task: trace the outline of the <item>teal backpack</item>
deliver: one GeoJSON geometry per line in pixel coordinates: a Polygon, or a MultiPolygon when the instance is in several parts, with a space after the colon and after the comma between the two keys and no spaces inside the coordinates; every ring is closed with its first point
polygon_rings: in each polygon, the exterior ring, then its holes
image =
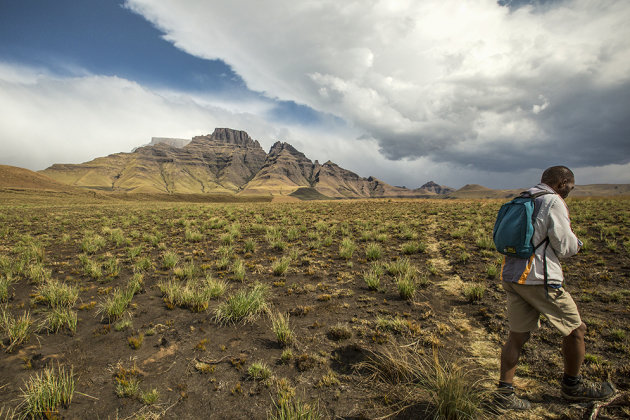
{"type": "Polygon", "coordinates": [[[493,232],[493,238],[497,251],[507,256],[528,259],[541,244],[548,242],[548,237],[539,244],[535,246],[532,242],[534,231],[533,223],[536,216],[535,199],[543,195],[553,193],[546,191],[542,191],[532,195],[524,191],[520,196],[507,203],[503,204],[498,213],[493,232]]]}

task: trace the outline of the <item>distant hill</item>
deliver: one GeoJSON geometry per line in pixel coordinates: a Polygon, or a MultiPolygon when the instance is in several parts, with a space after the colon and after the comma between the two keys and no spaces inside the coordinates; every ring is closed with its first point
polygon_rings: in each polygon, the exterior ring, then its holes
{"type": "MultiPolygon", "coordinates": [[[[463,187],[455,191],[450,192],[444,195],[443,198],[464,199],[490,199],[511,198],[518,195],[528,188],[515,189],[497,190],[488,188],[475,184],[468,184],[463,187]]],[[[588,185],[577,185],[571,193],[569,197],[597,197],[620,196],[630,196],[630,184],[592,184],[588,185]]]]}
{"type": "Polygon", "coordinates": [[[47,176],[27,169],[5,165],[0,165],[0,188],[7,189],[45,190],[48,191],[66,191],[66,192],[75,190],[74,188],[59,182],[47,176]]]}
{"type": "Polygon", "coordinates": [[[452,190],[431,182],[427,188],[411,189],[392,186],[372,177],[364,178],[329,161],[322,165],[307,158],[304,154],[286,142],[276,142],[266,154],[257,141],[252,139],[246,132],[225,128],[218,128],[210,135],[196,136],[187,144],[179,139],[164,139],[154,138],[151,145],[140,147],[130,153],[120,153],[98,158],[82,164],[56,164],[40,172],[58,181],[69,185],[105,191],[136,193],[200,194],[215,193],[230,193],[242,196],[288,196],[298,191],[295,197],[304,198],[368,198],[391,197],[426,197],[439,195],[452,190]]]}

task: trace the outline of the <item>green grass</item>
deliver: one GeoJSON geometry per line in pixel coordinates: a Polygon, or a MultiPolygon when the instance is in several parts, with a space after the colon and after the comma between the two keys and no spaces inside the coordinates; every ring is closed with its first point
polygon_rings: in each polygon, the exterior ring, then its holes
{"type": "Polygon", "coordinates": [[[401,274],[405,274],[413,270],[410,260],[407,258],[403,258],[393,261],[386,265],[386,269],[388,273],[392,275],[397,276],[401,274]]]}
{"type": "Polygon", "coordinates": [[[198,230],[194,230],[187,228],[185,231],[185,240],[188,242],[200,242],[204,239],[204,235],[200,232],[198,230]]]}
{"type": "Polygon", "coordinates": [[[291,262],[291,258],[286,256],[280,259],[273,262],[272,265],[272,271],[275,276],[280,276],[286,274],[288,270],[289,266],[291,262]]]}
{"type": "Polygon", "coordinates": [[[67,371],[65,367],[58,365],[56,369],[52,367],[45,368],[42,372],[30,377],[21,390],[21,402],[18,408],[21,414],[20,418],[59,418],[58,411],[58,407],[68,407],[72,400],[75,389],[75,384],[73,371],[72,367],[67,371]]]}
{"type": "Polygon", "coordinates": [[[429,402],[429,406],[423,418],[442,419],[475,419],[488,417],[491,410],[486,404],[492,397],[493,388],[488,386],[488,379],[480,375],[479,370],[471,369],[469,363],[460,364],[441,360],[434,349],[433,356],[416,350],[391,347],[379,352],[372,353],[366,362],[361,363],[359,367],[370,373],[369,381],[383,385],[386,392],[390,392],[402,399],[401,405],[408,406],[429,402]]]}
{"type": "Polygon", "coordinates": [[[93,279],[100,279],[103,275],[102,269],[100,264],[92,260],[85,254],[80,254],[79,259],[83,269],[84,274],[89,277],[93,279]]]}
{"type": "Polygon", "coordinates": [[[0,315],[0,330],[9,342],[5,349],[8,354],[15,348],[23,343],[27,342],[33,330],[33,326],[34,322],[31,317],[29,311],[25,312],[18,318],[13,317],[5,308],[2,308],[0,315]]]}
{"type": "Polygon", "coordinates": [[[254,252],[256,248],[256,244],[255,240],[251,239],[247,239],[244,244],[244,252],[249,252],[253,253],[254,252]]]}
{"type": "Polygon", "coordinates": [[[396,277],[396,283],[397,287],[400,297],[406,300],[411,300],[414,296],[416,289],[415,277],[410,270],[409,272],[398,274],[396,277]]]}
{"type": "Polygon", "coordinates": [[[179,260],[179,257],[176,252],[168,251],[162,255],[162,263],[161,265],[163,269],[169,269],[173,268],[177,264],[179,260]]]}
{"type": "Polygon", "coordinates": [[[279,312],[270,312],[270,318],[272,322],[272,329],[274,333],[279,344],[284,347],[288,346],[292,344],[294,340],[294,336],[293,332],[290,328],[289,323],[289,314],[285,315],[279,312]]]}
{"type": "Polygon", "coordinates": [[[50,280],[36,289],[36,301],[47,305],[53,308],[67,307],[71,307],[76,303],[79,293],[79,288],[54,280],[50,280]]]}
{"type": "Polygon", "coordinates": [[[144,404],[147,405],[151,405],[156,403],[159,399],[159,393],[157,389],[152,389],[152,390],[145,392],[140,392],[139,396],[139,400],[144,404]]]}
{"type": "Polygon", "coordinates": [[[484,295],[486,290],[486,286],[480,283],[471,283],[466,285],[462,288],[462,292],[465,298],[471,303],[478,302],[482,299],[484,295]]]}
{"type": "Polygon", "coordinates": [[[366,247],[366,259],[369,261],[373,261],[377,260],[381,258],[383,252],[382,248],[379,244],[375,243],[369,243],[366,247]]]}
{"type": "Polygon", "coordinates": [[[159,282],[158,287],[163,295],[163,299],[168,308],[172,308],[176,306],[187,308],[193,312],[203,312],[208,308],[210,300],[215,299],[223,295],[227,287],[226,283],[220,280],[215,280],[208,274],[204,280],[188,280],[185,284],[174,279],[159,282]]]}
{"type": "Polygon", "coordinates": [[[133,296],[141,290],[143,281],[141,273],[136,273],[129,281],[126,288],[116,288],[109,296],[105,297],[103,301],[100,302],[97,308],[97,314],[101,314],[101,320],[107,320],[108,323],[112,323],[121,317],[131,302],[133,296]]]}
{"type": "Polygon", "coordinates": [[[339,256],[344,259],[349,260],[353,255],[356,249],[356,244],[349,238],[344,238],[341,242],[339,246],[339,256]]]}
{"type": "Polygon", "coordinates": [[[191,280],[195,278],[197,272],[197,268],[193,260],[188,262],[184,263],[177,267],[173,268],[173,273],[178,279],[182,279],[191,280]]]}
{"type": "Polygon", "coordinates": [[[0,275],[0,303],[6,303],[9,299],[11,295],[9,291],[9,288],[15,281],[10,273],[5,275],[0,275]]]}
{"type": "Polygon", "coordinates": [[[237,258],[233,261],[231,270],[233,279],[242,282],[245,280],[246,272],[245,267],[243,261],[237,258]]]}
{"type": "Polygon", "coordinates": [[[325,418],[323,414],[321,414],[317,405],[312,405],[304,403],[296,398],[286,398],[281,396],[278,402],[274,402],[274,411],[269,413],[268,414],[268,420],[319,420],[325,418]]]}
{"type": "Polygon", "coordinates": [[[23,274],[25,278],[36,284],[41,284],[47,281],[51,278],[52,272],[51,270],[46,268],[43,263],[39,262],[33,262],[26,264],[23,270],[23,274]]]}
{"type": "Polygon", "coordinates": [[[367,286],[370,290],[377,290],[380,288],[380,284],[381,274],[379,274],[378,270],[371,269],[363,274],[363,278],[367,286]]]}
{"type": "Polygon", "coordinates": [[[493,264],[489,264],[486,269],[486,273],[488,277],[488,278],[492,279],[496,278],[499,272],[499,269],[497,265],[493,264]]]}
{"type": "Polygon", "coordinates": [[[264,362],[260,361],[259,362],[255,362],[251,364],[248,368],[248,375],[250,379],[260,381],[265,380],[270,378],[272,374],[271,370],[264,362]]]}
{"type": "Polygon", "coordinates": [[[218,323],[223,324],[235,323],[241,321],[245,322],[252,321],[261,313],[267,309],[268,305],[266,301],[266,297],[268,293],[268,287],[257,282],[250,290],[242,290],[229,297],[226,301],[222,302],[215,311],[215,319],[218,323]]]}
{"type": "Polygon", "coordinates": [[[94,254],[102,249],[107,244],[104,238],[97,234],[91,233],[86,233],[80,243],[80,250],[87,254],[94,254]]]}
{"type": "Polygon", "coordinates": [[[78,319],[77,312],[69,308],[63,307],[54,307],[46,313],[45,324],[48,330],[55,333],[64,328],[72,333],[76,333],[78,319]]]}

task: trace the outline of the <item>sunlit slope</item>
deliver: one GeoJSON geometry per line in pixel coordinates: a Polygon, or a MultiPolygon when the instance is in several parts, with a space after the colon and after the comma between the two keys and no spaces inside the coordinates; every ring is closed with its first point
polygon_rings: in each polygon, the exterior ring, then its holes
{"type": "Polygon", "coordinates": [[[0,188],[17,189],[47,190],[50,191],[72,191],[72,188],[50,177],[27,169],[5,165],[0,165],[0,188]]]}

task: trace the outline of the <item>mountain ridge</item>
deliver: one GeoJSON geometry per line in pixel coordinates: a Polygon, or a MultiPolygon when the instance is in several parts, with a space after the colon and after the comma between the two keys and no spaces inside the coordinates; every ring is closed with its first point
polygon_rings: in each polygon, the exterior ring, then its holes
{"type": "Polygon", "coordinates": [[[427,189],[420,188],[412,190],[402,187],[395,187],[373,177],[364,178],[329,161],[322,165],[317,161],[312,161],[288,142],[277,141],[266,154],[258,141],[250,137],[245,131],[226,128],[216,128],[212,134],[196,136],[187,144],[181,146],[170,141],[154,141],[129,153],[117,153],[80,164],[55,164],[39,172],[62,183],[96,190],[142,193],[230,193],[242,195],[255,195],[288,196],[301,188],[314,188],[317,193],[330,198],[425,197],[452,190],[447,187],[438,186],[427,189]]]}

